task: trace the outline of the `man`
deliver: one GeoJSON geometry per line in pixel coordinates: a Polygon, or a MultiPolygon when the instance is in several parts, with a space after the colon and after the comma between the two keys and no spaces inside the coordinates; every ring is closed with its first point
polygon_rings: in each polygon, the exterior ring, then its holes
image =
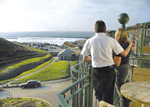
{"type": "Polygon", "coordinates": [[[93,87],[95,91],[95,95],[96,97],[99,101],[103,100],[111,104],[113,104],[113,95],[115,79],[115,71],[113,66],[114,64],[112,57],[112,54],[113,50],[116,54],[120,54],[125,57],[126,57],[129,52],[131,47],[132,47],[132,43],[130,43],[130,44],[126,50],[124,50],[116,40],[110,37],[105,35],[106,27],[105,23],[104,22],[100,20],[95,23],[95,36],[92,37],[86,41],[81,53],[83,56],[83,60],[86,61],[92,61],[93,71],[93,87]],[[91,57],[92,58],[88,57],[91,53],[91,57]]]}

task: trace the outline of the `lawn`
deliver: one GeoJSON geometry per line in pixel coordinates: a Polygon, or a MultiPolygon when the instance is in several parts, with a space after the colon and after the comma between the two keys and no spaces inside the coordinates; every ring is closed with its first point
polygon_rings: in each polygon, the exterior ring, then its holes
{"type": "Polygon", "coordinates": [[[29,98],[8,98],[4,99],[0,99],[0,107],[48,107],[48,104],[43,101],[35,99],[29,98]]]}
{"type": "Polygon", "coordinates": [[[19,80],[20,81],[16,81],[12,83],[18,83],[16,84],[26,82],[29,80],[45,81],[55,80],[58,79],[65,78],[70,76],[70,65],[69,61],[57,61],[59,62],[54,62],[48,67],[44,69],[39,72],[36,73],[32,75],[19,80]]]}

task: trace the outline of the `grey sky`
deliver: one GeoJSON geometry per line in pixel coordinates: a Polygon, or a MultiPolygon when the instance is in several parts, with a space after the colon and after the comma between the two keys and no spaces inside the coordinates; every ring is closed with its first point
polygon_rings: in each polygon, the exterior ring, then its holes
{"type": "Polygon", "coordinates": [[[147,0],[94,0],[4,0],[0,1],[0,15],[1,13],[0,22],[0,31],[94,31],[94,25],[97,20],[101,20],[105,21],[107,28],[107,30],[115,30],[122,26],[119,24],[118,19],[119,14],[123,13],[127,13],[129,15],[130,19],[127,25],[125,26],[130,26],[134,25],[138,23],[148,22],[150,17],[149,10],[150,12],[150,2],[147,0]]]}

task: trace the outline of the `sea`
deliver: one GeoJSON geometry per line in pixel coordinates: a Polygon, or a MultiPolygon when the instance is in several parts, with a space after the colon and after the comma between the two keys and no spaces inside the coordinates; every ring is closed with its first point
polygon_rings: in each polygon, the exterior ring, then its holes
{"type": "Polygon", "coordinates": [[[38,31],[34,32],[0,32],[0,37],[12,42],[27,43],[33,42],[40,43],[47,43],[61,45],[65,42],[67,41],[70,42],[74,42],[78,40],[84,40],[93,36],[94,36],[94,30],[93,32],[91,31],[38,31]]]}

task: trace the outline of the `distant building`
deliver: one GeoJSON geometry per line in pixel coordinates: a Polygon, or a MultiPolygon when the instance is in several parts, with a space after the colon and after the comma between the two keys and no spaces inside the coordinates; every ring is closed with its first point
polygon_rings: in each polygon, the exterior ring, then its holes
{"type": "Polygon", "coordinates": [[[72,57],[72,53],[73,51],[67,48],[68,49],[66,49],[62,51],[58,54],[58,60],[65,60],[70,61],[72,57]]]}

